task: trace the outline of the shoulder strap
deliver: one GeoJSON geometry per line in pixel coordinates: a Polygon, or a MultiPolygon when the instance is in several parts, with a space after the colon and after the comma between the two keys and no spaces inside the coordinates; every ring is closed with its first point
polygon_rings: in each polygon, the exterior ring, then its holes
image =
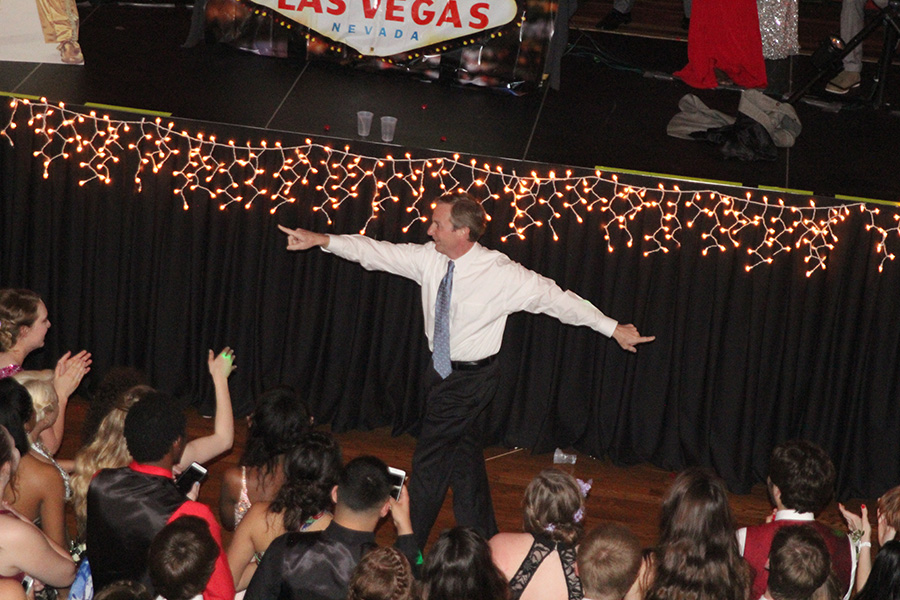
{"type": "Polygon", "coordinates": [[[575,567],[576,561],[576,552],[575,547],[558,545],[557,548],[565,577],[568,593],[568,600],[582,600],[583,596],[583,591],[580,579],[576,573],[575,567]]]}
{"type": "Polygon", "coordinates": [[[569,600],[583,600],[583,591],[581,583],[575,571],[576,552],[574,547],[552,542],[546,542],[535,538],[527,556],[509,583],[510,595],[510,600],[519,600],[526,587],[542,562],[555,550],[559,553],[561,563],[565,577],[569,600]]]}
{"type": "Polygon", "coordinates": [[[535,539],[526,557],[513,577],[511,578],[509,586],[510,592],[509,600],[518,600],[521,596],[537,569],[546,557],[551,553],[553,549],[535,539]]]}

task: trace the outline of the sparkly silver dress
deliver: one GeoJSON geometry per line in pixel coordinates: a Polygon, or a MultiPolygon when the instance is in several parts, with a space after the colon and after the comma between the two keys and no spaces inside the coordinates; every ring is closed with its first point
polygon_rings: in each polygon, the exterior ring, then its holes
{"type": "Polygon", "coordinates": [[[798,0],[757,0],[763,52],[764,59],[782,59],[799,53],[798,30],[798,0]]]}
{"type": "Polygon", "coordinates": [[[31,444],[31,449],[41,456],[48,460],[59,472],[63,480],[65,489],[65,499],[67,502],[71,500],[72,496],[72,492],[69,473],[64,470],[46,448],[39,439],[31,444]]]}

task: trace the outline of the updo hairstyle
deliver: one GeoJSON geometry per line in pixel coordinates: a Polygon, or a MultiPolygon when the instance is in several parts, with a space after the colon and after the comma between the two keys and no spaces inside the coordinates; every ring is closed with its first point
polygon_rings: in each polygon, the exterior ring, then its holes
{"type": "Polygon", "coordinates": [[[0,289],[0,352],[7,352],[13,348],[18,340],[22,326],[31,327],[37,318],[39,305],[42,301],[39,295],[29,290],[21,289],[0,289]]]}

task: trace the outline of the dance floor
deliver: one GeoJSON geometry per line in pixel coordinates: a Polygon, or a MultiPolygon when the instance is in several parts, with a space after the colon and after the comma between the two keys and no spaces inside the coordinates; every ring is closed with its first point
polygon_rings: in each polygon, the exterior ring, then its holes
{"type": "MultiPolygon", "coordinates": [[[[590,528],[602,521],[614,521],[629,526],[646,546],[654,545],[657,535],[659,504],[675,474],[649,465],[620,466],[567,449],[568,453],[576,455],[576,464],[553,465],[553,454],[533,454],[526,449],[490,447],[485,450],[487,469],[499,528],[503,531],[518,531],[522,528],[521,502],[527,482],[543,469],[556,466],[583,480],[593,479],[593,487],[586,501],[586,527],[590,528]]],[[[354,431],[337,434],[346,460],[363,455],[376,455],[391,465],[409,471],[415,440],[409,434],[392,437],[388,427],[367,431],[354,431]]],[[[202,486],[200,500],[217,511],[222,474],[227,467],[237,464],[243,451],[247,429],[245,419],[236,421],[235,443],[232,451],[209,464],[210,477],[202,486]]],[[[743,526],[762,522],[771,510],[764,484],[757,484],[748,495],[731,494],[730,501],[737,524],[743,526]]],[[[77,396],[70,404],[67,413],[66,433],[59,457],[72,458],[79,445],[81,426],[89,404],[77,396]]],[[[213,420],[202,418],[194,409],[188,409],[188,435],[191,439],[212,433],[213,420]]],[[[452,493],[448,495],[429,540],[429,546],[443,530],[453,526],[452,493]]],[[[833,502],[820,518],[837,529],[845,526],[836,506],[833,502]]],[[[386,522],[379,528],[378,537],[381,544],[393,543],[394,527],[386,522]]],[[[861,502],[875,507],[876,499],[850,499],[845,504],[857,513],[861,502]]],[[[75,531],[74,519],[69,505],[68,522],[71,534],[75,531]]],[[[226,544],[232,534],[224,532],[226,544]]]]}
{"type": "MultiPolygon", "coordinates": [[[[169,115],[200,131],[208,121],[269,130],[264,136],[277,139],[281,132],[295,132],[325,143],[351,144],[355,151],[382,155],[403,149],[421,157],[437,152],[500,158],[511,168],[603,167],[605,171],[637,171],[682,178],[729,182],[749,188],[788,188],[808,194],[900,200],[900,180],[897,176],[900,120],[888,110],[857,107],[837,112],[800,102],[797,108],[804,129],[793,148],[781,149],[773,162],[726,161],[708,144],[668,137],[665,128],[683,95],[694,92],[709,106],[736,115],[740,92],[736,89],[694,90],[668,75],[686,64],[686,44],[673,0],[647,0],[635,9],[635,22],[613,33],[595,31],[594,23],[608,8],[607,2],[585,2],[571,23],[570,50],[562,62],[561,86],[519,98],[486,90],[423,82],[395,73],[368,73],[324,63],[260,57],[219,44],[182,49],[189,28],[190,8],[182,4],[81,4],[81,41],[86,59],[85,66],[0,61],[0,92],[48,99],[88,107],[118,106],[169,115]],[[393,145],[372,144],[356,136],[355,112],[365,109],[400,118],[393,145]]],[[[801,3],[801,13],[813,15],[800,23],[804,45],[837,26],[835,3],[801,3]]],[[[886,101],[900,102],[900,67],[894,65],[887,80],[886,101]]],[[[789,61],[795,87],[811,75],[807,56],[789,61]]],[[[866,63],[863,88],[842,101],[851,106],[869,93],[875,64],[866,63]]],[[[808,95],[834,101],[822,91],[823,80],[808,95]]]]}

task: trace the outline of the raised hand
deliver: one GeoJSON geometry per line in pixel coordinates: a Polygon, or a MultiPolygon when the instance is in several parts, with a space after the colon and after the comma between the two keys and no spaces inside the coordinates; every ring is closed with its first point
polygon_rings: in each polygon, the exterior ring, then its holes
{"type": "Polygon", "coordinates": [[[74,356],[69,352],[65,353],[59,360],[54,371],[53,384],[61,402],[65,403],[71,394],[76,390],[84,376],[90,371],[90,366],[92,362],[91,355],[88,351],[83,350],[74,356]]]}
{"type": "Polygon", "coordinates": [[[235,355],[233,350],[229,347],[226,347],[217,355],[210,349],[208,353],[208,368],[211,375],[214,379],[218,376],[226,378],[237,368],[234,364],[235,355]]]}

